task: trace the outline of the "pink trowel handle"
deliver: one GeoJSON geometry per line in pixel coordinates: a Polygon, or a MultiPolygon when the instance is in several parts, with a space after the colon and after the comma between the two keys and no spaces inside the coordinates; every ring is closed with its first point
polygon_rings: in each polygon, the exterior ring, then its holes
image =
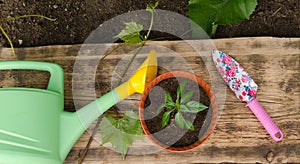
{"type": "Polygon", "coordinates": [[[251,101],[245,106],[248,107],[249,107],[254,114],[264,127],[271,136],[275,141],[281,141],[283,138],[283,134],[280,129],[279,129],[275,123],[270,117],[264,109],[260,104],[258,101],[258,99],[255,99],[251,101]]]}

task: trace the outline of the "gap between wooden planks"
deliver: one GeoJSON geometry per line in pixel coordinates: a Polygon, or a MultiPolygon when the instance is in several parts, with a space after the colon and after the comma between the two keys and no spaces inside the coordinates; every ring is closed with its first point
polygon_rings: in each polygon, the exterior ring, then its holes
{"type": "MultiPolygon", "coordinates": [[[[93,142],[83,163],[185,163],[218,162],[245,162],[249,163],[262,162],[262,163],[269,162],[277,163],[286,162],[300,162],[300,115],[299,103],[300,95],[299,71],[300,69],[300,38],[286,38],[256,37],[249,38],[217,39],[213,41],[217,49],[224,51],[232,56],[250,73],[252,77],[259,85],[258,96],[262,105],[284,133],[284,137],[283,141],[278,143],[274,142],[249,110],[243,106],[246,105],[238,101],[230,90],[226,88],[226,96],[225,103],[215,130],[210,139],[198,148],[192,151],[184,153],[172,153],[161,151],[155,153],[142,155],[128,155],[125,161],[122,160],[120,154],[105,147],[100,147],[96,141],[93,142]]],[[[53,62],[61,65],[65,72],[65,108],[70,111],[74,110],[72,86],[73,68],[76,56],[82,45],[60,45],[56,46],[52,46],[21,48],[15,49],[18,55],[18,59],[25,60],[32,60],[53,62]]],[[[209,74],[201,72],[199,69],[203,67],[202,62],[197,60],[199,57],[191,47],[191,45],[198,46],[201,52],[207,50],[205,41],[196,40],[192,41],[168,41],[152,42],[148,44],[154,46],[158,45],[168,48],[184,57],[188,62],[195,73],[203,73],[205,78],[209,78],[209,74]]],[[[0,87],[6,87],[18,85],[23,85],[43,87],[47,86],[47,79],[43,78],[42,74],[36,73],[34,78],[32,74],[13,72],[0,72],[0,87]]],[[[107,92],[110,88],[110,79],[112,75],[111,71],[122,56],[133,49],[132,47],[125,47],[106,59],[107,67],[103,68],[99,68],[102,73],[97,73],[96,77],[102,79],[101,83],[107,92]]],[[[65,162],[66,163],[76,163],[89,138],[89,134],[85,132],[74,146],[65,162]]],[[[80,81],[79,78],[78,87],[88,85],[87,90],[81,93],[84,95],[89,92],[93,91],[94,79],[80,81]]],[[[147,151],[147,149],[153,149],[151,143],[138,142],[131,151],[147,151]]],[[[0,60],[6,60],[13,57],[9,48],[2,48],[0,51],[0,60]]],[[[159,57],[159,61],[178,64],[172,56],[159,57]]],[[[86,96],[76,105],[82,106],[94,99],[94,97],[86,96]]],[[[129,98],[134,106],[138,103],[139,95],[135,95],[129,98]]],[[[116,44],[100,44],[99,48],[110,48],[116,46],[116,44]]],[[[204,53],[203,59],[209,59],[210,56],[204,53]]],[[[89,58],[98,58],[96,54],[89,58]]],[[[100,92],[96,91],[97,96],[101,96],[100,92]]]]}

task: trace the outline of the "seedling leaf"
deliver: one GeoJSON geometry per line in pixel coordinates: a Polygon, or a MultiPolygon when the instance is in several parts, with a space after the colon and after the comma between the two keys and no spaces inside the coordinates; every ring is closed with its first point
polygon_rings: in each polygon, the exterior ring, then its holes
{"type": "Polygon", "coordinates": [[[184,90],[185,86],[186,88],[187,80],[184,80],[184,81],[180,83],[177,89],[177,96],[180,96],[180,94],[182,94],[184,90]],[[179,95],[178,94],[179,92],[179,95]]]}
{"type": "Polygon", "coordinates": [[[170,115],[173,110],[169,110],[171,111],[168,111],[163,114],[162,121],[162,127],[164,128],[168,123],[170,119],[170,115]]]}
{"type": "Polygon", "coordinates": [[[176,108],[176,104],[173,102],[167,102],[165,105],[165,107],[169,109],[173,109],[176,108]]]}
{"type": "Polygon", "coordinates": [[[175,122],[177,123],[180,128],[184,128],[184,119],[181,113],[179,112],[175,114],[175,122]]]}
{"type": "Polygon", "coordinates": [[[159,108],[157,109],[156,113],[158,114],[161,110],[162,109],[167,106],[165,104],[161,104],[159,108]]]}
{"type": "Polygon", "coordinates": [[[166,103],[171,102],[173,102],[174,104],[174,102],[172,98],[170,93],[168,91],[165,96],[165,101],[166,103]]]}
{"type": "Polygon", "coordinates": [[[127,22],[129,23],[125,23],[125,28],[117,35],[113,38],[119,38],[125,42],[127,44],[134,44],[142,42],[142,40],[140,34],[140,33],[143,29],[143,25],[139,24],[135,22],[127,22]]]}
{"type": "Polygon", "coordinates": [[[99,126],[101,132],[101,136],[102,144],[104,144],[110,142],[121,154],[124,160],[126,155],[128,147],[129,146],[136,140],[141,140],[143,135],[143,133],[139,120],[138,116],[135,112],[131,111],[128,111],[123,118],[117,120],[112,117],[113,116],[107,115],[102,119],[102,120],[99,126]]]}
{"type": "Polygon", "coordinates": [[[153,12],[156,7],[157,7],[159,3],[157,1],[155,4],[151,3],[147,4],[146,10],[150,12],[153,12]]]}
{"type": "Polygon", "coordinates": [[[180,108],[180,112],[189,112],[189,108],[185,105],[182,105],[181,103],[180,108]]]}
{"type": "Polygon", "coordinates": [[[201,103],[196,101],[190,101],[186,104],[189,110],[189,112],[194,113],[196,113],[204,110],[208,108],[208,107],[201,103]]]}
{"type": "Polygon", "coordinates": [[[193,95],[194,91],[191,91],[184,93],[182,97],[181,98],[181,104],[183,104],[187,102],[189,99],[190,101],[190,99],[193,95]]]}
{"type": "Polygon", "coordinates": [[[175,117],[175,121],[178,125],[179,127],[183,129],[185,127],[190,130],[194,130],[194,128],[193,124],[189,121],[184,119],[184,118],[181,113],[182,112],[177,112],[179,113],[176,113],[175,117]]]}
{"type": "Polygon", "coordinates": [[[186,122],[185,121],[187,129],[191,130],[195,130],[193,124],[193,123],[188,120],[185,120],[186,122]]]}

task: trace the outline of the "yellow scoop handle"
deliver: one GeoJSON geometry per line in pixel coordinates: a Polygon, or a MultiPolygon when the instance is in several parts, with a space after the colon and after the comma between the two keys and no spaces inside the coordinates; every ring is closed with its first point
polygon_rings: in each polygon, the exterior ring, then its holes
{"type": "Polygon", "coordinates": [[[151,50],[147,58],[144,62],[138,69],[130,79],[126,82],[122,84],[116,88],[115,89],[119,96],[121,100],[122,100],[136,92],[139,93],[143,93],[144,90],[147,85],[156,77],[157,71],[157,63],[156,52],[153,50],[151,50]]]}

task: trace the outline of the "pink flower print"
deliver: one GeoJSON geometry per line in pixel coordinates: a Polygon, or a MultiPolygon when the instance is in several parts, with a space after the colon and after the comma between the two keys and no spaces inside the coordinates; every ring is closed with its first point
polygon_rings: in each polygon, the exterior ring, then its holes
{"type": "Polygon", "coordinates": [[[222,61],[223,62],[226,64],[230,64],[232,62],[232,58],[228,56],[225,56],[222,61]]]}
{"type": "Polygon", "coordinates": [[[249,90],[248,92],[248,96],[249,95],[253,97],[255,96],[256,92],[256,90],[249,90]]]}
{"type": "Polygon", "coordinates": [[[216,58],[218,59],[216,60],[218,63],[222,61],[221,60],[220,58],[216,58]]]}
{"type": "Polygon", "coordinates": [[[240,89],[239,85],[235,84],[231,87],[236,91],[239,91],[240,89]]]}
{"type": "Polygon", "coordinates": [[[241,79],[243,83],[247,82],[248,81],[248,77],[247,76],[243,76],[241,79]]]}
{"type": "Polygon", "coordinates": [[[231,64],[230,69],[236,71],[236,65],[234,65],[236,64],[232,65],[231,64]]]}
{"type": "Polygon", "coordinates": [[[227,76],[224,78],[224,79],[227,84],[229,80],[227,76]]]}
{"type": "Polygon", "coordinates": [[[241,84],[240,80],[237,79],[235,82],[236,82],[236,85],[240,86],[241,84]]]}
{"type": "Polygon", "coordinates": [[[220,73],[223,77],[224,73],[224,69],[222,67],[218,67],[219,74],[220,73]]]}
{"type": "Polygon", "coordinates": [[[246,96],[246,92],[244,90],[242,93],[243,96],[246,96]]]}
{"type": "Polygon", "coordinates": [[[241,100],[243,100],[243,96],[240,95],[239,98],[241,100]]]}
{"type": "Polygon", "coordinates": [[[229,69],[231,70],[226,70],[226,75],[230,77],[234,77],[236,74],[236,70],[234,69],[229,69]]]}

